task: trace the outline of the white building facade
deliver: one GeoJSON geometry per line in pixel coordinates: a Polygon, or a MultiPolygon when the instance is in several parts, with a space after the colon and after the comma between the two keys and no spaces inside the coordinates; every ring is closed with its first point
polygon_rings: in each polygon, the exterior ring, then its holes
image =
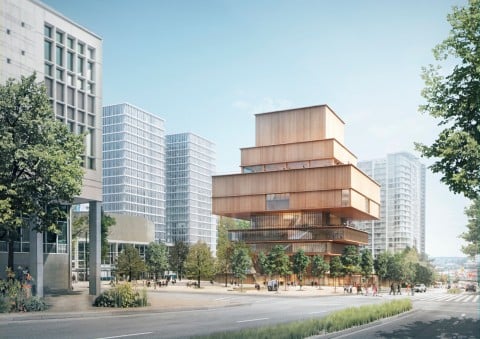
{"type": "MultiPolygon", "coordinates": [[[[75,203],[90,203],[90,225],[93,243],[90,259],[91,277],[90,294],[96,294],[100,290],[99,277],[100,259],[98,251],[100,230],[100,205],[102,197],[101,175],[102,171],[102,128],[101,124],[102,92],[102,41],[100,37],[37,0],[0,0],[0,80],[3,85],[9,77],[20,81],[20,76],[29,76],[36,72],[37,80],[44,83],[51,101],[56,119],[67,125],[72,133],[85,133],[85,152],[82,158],[85,172],[81,194],[75,198],[75,203]]],[[[30,269],[39,284],[38,288],[43,290],[43,280],[46,288],[65,289],[70,288],[70,260],[68,251],[69,233],[69,220],[67,220],[61,234],[57,237],[50,234],[25,233],[22,238],[15,246],[15,265],[27,265],[30,260],[30,269]],[[29,245],[24,247],[24,241],[29,245]],[[28,260],[28,251],[31,255],[28,260]]],[[[3,260],[3,245],[0,240],[0,263],[5,267],[3,260]]]]}
{"type": "Polygon", "coordinates": [[[416,248],[419,253],[425,253],[425,200],[426,178],[426,167],[415,156],[409,153],[402,152],[398,153],[388,154],[386,158],[359,162],[358,167],[381,185],[381,196],[380,221],[356,222],[358,228],[369,233],[369,241],[368,248],[372,249],[374,257],[385,251],[396,253],[400,252],[407,247],[416,248]]]}
{"type": "Polygon", "coordinates": [[[164,243],[166,239],[165,224],[165,135],[164,120],[155,114],[150,113],[127,103],[103,107],[103,204],[105,212],[144,217],[155,224],[155,241],[164,243]]]}
{"type": "Polygon", "coordinates": [[[216,251],[217,233],[215,219],[212,213],[212,176],[215,171],[215,157],[214,144],[206,139],[191,133],[166,135],[166,190],[167,194],[166,205],[167,243],[172,244],[180,241],[189,244],[194,244],[200,241],[206,243],[215,255],[216,251]]]}

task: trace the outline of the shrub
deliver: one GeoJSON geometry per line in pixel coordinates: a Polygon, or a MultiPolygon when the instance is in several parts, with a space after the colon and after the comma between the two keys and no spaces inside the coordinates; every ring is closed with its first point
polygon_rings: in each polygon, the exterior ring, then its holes
{"type": "Polygon", "coordinates": [[[129,283],[125,283],[116,286],[113,288],[104,292],[96,298],[93,305],[99,307],[118,307],[120,308],[137,307],[147,306],[147,294],[145,288],[140,292],[136,290],[129,283]]]}
{"type": "Polygon", "coordinates": [[[447,293],[452,294],[458,294],[462,292],[460,288],[451,288],[447,290],[447,293]]]}
{"type": "Polygon", "coordinates": [[[280,338],[298,339],[320,334],[338,331],[348,328],[361,325],[383,318],[402,313],[411,309],[412,305],[411,300],[407,299],[403,299],[379,304],[362,306],[349,308],[332,313],[324,318],[318,319],[312,319],[265,327],[247,329],[234,332],[215,333],[201,338],[227,338],[231,339],[250,338],[280,338]]]}
{"type": "Polygon", "coordinates": [[[43,298],[31,295],[31,287],[27,285],[22,285],[20,281],[15,279],[8,279],[4,281],[0,281],[0,290],[2,294],[0,297],[0,313],[15,312],[22,312],[43,311],[47,309],[47,306],[43,298]]]}

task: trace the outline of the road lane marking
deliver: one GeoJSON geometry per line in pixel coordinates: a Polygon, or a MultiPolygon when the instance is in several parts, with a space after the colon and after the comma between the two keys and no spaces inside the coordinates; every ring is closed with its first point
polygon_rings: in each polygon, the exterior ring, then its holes
{"type": "Polygon", "coordinates": [[[312,312],[309,312],[309,314],[315,314],[324,313],[327,311],[316,311],[312,312]]]}
{"type": "Polygon", "coordinates": [[[139,336],[151,334],[154,332],[144,332],[142,333],[137,333],[114,336],[106,337],[100,337],[96,339],[106,339],[121,338],[128,337],[139,336]]]}
{"type": "Polygon", "coordinates": [[[256,318],[256,319],[240,320],[235,322],[239,323],[252,322],[264,320],[268,320],[270,318],[256,318]]]}

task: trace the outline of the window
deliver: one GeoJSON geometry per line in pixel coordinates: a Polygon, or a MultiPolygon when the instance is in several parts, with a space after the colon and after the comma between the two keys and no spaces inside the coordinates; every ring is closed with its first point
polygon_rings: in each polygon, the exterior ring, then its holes
{"type": "Polygon", "coordinates": [[[49,61],[52,61],[52,43],[49,41],[45,41],[44,48],[44,58],[49,61]]]}
{"type": "Polygon", "coordinates": [[[67,66],[68,70],[73,72],[74,70],[74,54],[72,52],[68,51],[67,54],[67,66]]]}
{"type": "Polygon", "coordinates": [[[63,102],[64,100],[64,85],[58,82],[56,84],[56,100],[59,101],[63,102]]]}
{"type": "Polygon", "coordinates": [[[45,71],[44,69],[45,75],[52,76],[53,72],[53,68],[52,65],[48,64],[45,64],[45,71]]]}
{"type": "Polygon", "coordinates": [[[63,44],[63,40],[64,34],[62,32],[56,31],[56,39],[57,43],[63,44]]]}
{"type": "Polygon", "coordinates": [[[88,125],[91,126],[95,126],[95,117],[94,115],[90,115],[89,113],[88,118],[88,125]]]}
{"type": "Polygon", "coordinates": [[[60,103],[57,103],[56,106],[56,115],[60,116],[64,116],[64,105],[60,103]]]}
{"type": "Polygon", "coordinates": [[[94,81],[94,63],[90,62],[88,62],[88,68],[87,72],[88,72],[87,76],[89,80],[94,81]]]}
{"type": "Polygon", "coordinates": [[[89,58],[93,60],[95,59],[95,49],[90,47],[88,49],[89,54],[89,58]]]}
{"type": "Polygon", "coordinates": [[[285,210],[289,208],[289,193],[285,193],[281,194],[267,194],[266,197],[266,209],[269,210],[285,210]]]}
{"type": "Polygon", "coordinates": [[[77,60],[77,66],[78,74],[84,76],[84,59],[80,57],[78,57],[77,60]]]}
{"type": "Polygon", "coordinates": [[[84,54],[84,50],[85,46],[84,44],[79,42],[77,45],[78,47],[78,51],[80,54],[84,54]]]}
{"type": "Polygon", "coordinates": [[[59,46],[57,46],[56,49],[56,63],[61,66],[63,66],[63,48],[59,46]]]}
{"type": "Polygon", "coordinates": [[[72,107],[68,107],[67,110],[67,115],[68,119],[74,120],[75,118],[75,112],[73,108],[72,107]]]}
{"type": "Polygon", "coordinates": [[[88,112],[93,113],[95,112],[95,102],[94,97],[90,96],[88,96],[87,103],[87,108],[88,112]]]}
{"type": "Polygon", "coordinates": [[[52,38],[52,27],[50,26],[45,25],[44,28],[44,35],[50,38],[52,38]]]}
{"type": "Polygon", "coordinates": [[[78,108],[83,110],[84,108],[85,110],[85,95],[81,92],[77,92],[77,96],[78,100],[77,105],[78,103],[78,108]]]}
{"type": "Polygon", "coordinates": [[[75,90],[73,88],[69,87],[67,89],[67,103],[72,106],[76,105],[75,104],[75,90]]]}
{"type": "Polygon", "coordinates": [[[67,84],[70,86],[74,86],[75,80],[74,82],[74,77],[73,75],[69,73],[67,76],[67,84]]]}
{"type": "Polygon", "coordinates": [[[59,80],[64,81],[64,74],[63,70],[59,69],[56,69],[56,76],[57,80],[59,80]]]}
{"type": "Polygon", "coordinates": [[[74,44],[74,38],[70,37],[67,37],[67,46],[68,48],[73,50],[75,45],[74,44]]]}
{"type": "Polygon", "coordinates": [[[47,92],[47,95],[52,98],[53,96],[53,80],[48,78],[45,78],[45,84],[47,92]]]}

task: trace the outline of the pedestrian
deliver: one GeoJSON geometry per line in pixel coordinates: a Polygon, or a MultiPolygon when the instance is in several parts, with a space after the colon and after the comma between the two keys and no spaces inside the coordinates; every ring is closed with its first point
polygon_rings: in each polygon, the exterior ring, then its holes
{"type": "Polygon", "coordinates": [[[378,291],[377,288],[376,284],[373,284],[372,291],[372,295],[375,296],[376,296],[378,291]]]}
{"type": "Polygon", "coordinates": [[[395,290],[394,285],[395,284],[391,283],[389,295],[391,295],[393,293],[394,296],[395,294],[395,290]]]}
{"type": "Polygon", "coordinates": [[[397,292],[400,296],[401,294],[401,287],[399,283],[397,286],[397,292]]]}

